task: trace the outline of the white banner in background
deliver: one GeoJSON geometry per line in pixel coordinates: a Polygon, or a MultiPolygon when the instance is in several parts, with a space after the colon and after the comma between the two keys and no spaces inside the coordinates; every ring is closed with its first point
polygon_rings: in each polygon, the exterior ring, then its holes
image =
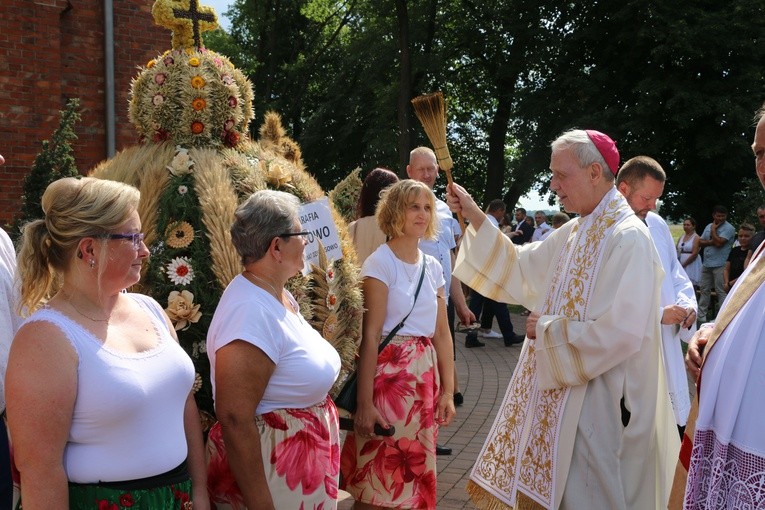
{"type": "Polygon", "coordinates": [[[304,254],[305,264],[303,271],[304,276],[310,271],[310,264],[319,265],[319,240],[322,244],[328,260],[341,260],[343,256],[339,238],[330,210],[328,197],[316,201],[301,205],[299,212],[299,217],[303,231],[310,232],[304,254]]]}

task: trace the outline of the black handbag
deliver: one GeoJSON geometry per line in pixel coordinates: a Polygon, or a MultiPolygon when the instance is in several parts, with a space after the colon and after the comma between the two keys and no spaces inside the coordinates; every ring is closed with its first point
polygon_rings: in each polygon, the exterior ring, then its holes
{"type": "MultiPolygon", "coordinates": [[[[357,405],[357,370],[349,375],[340,391],[334,400],[336,406],[345,410],[351,414],[355,412],[357,405]]],[[[418,284],[415,293],[413,306],[409,313],[397,324],[380,344],[378,348],[378,355],[385,348],[390,341],[403,326],[405,322],[413,310],[424,278],[425,268],[424,255],[423,257],[423,265],[418,284]]]]}

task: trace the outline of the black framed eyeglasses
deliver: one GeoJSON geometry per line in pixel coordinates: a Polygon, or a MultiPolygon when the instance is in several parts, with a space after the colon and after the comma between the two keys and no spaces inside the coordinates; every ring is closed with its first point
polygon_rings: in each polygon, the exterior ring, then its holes
{"type": "Polygon", "coordinates": [[[289,237],[300,236],[307,240],[309,240],[312,235],[312,233],[308,231],[303,231],[299,232],[290,232],[282,234],[281,234],[277,237],[289,237]]]}
{"type": "Polygon", "coordinates": [[[104,234],[96,236],[96,237],[113,240],[116,239],[128,239],[132,242],[134,250],[140,250],[142,244],[145,238],[145,234],[140,232],[136,233],[120,233],[104,234]]]}

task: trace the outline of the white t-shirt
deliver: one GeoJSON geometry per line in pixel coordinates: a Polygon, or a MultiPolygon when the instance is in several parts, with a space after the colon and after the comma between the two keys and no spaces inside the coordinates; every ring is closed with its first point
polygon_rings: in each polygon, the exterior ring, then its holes
{"type": "Polygon", "coordinates": [[[452,270],[451,263],[451,250],[456,247],[455,237],[461,234],[459,227],[455,230],[454,225],[458,225],[455,221],[447,204],[443,200],[435,199],[436,211],[439,222],[439,231],[436,239],[432,240],[421,239],[419,243],[419,247],[422,252],[435,258],[442,268],[442,276],[444,279],[445,297],[449,298],[449,290],[452,270]]]}
{"type": "Polygon", "coordinates": [[[404,325],[396,334],[406,336],[421,336],[432,337],[435,332],[437,312],[437,290],[445,285],[441,266],[435,258],[420,251],[420,257],[417,264],[408,264],[398,259],[386,243],[382,245],[366,259],[361,270],[361,277],[371,277],[381,281],[388,287],[388,298],[386,314],[383,329],[383,338],[412,310],[404,325]],[[415,293],[424,261],[425,265],[425,273],[415,309],[412,309],[415,293]]]}
{"type": "MultiPolygon", "coordinates": [[[[339,356],[334,347],[309,325],[301,315],[287,311],[272,295],[252,283],[240,274],[233,279],[222,295],[210,325],[207,337],[207,351],[210,362],[211,378],[214,398],[216,389],[215,366],[217,350],[236,340],[246,341],[262,350],[276,365],[256,411],[258,416],[281,408],[307,408],[323,401],[338,376],[341,364],[339,356]]],[[[287,293],[296,310],[298,304],[291,295],[287,293]]]]}

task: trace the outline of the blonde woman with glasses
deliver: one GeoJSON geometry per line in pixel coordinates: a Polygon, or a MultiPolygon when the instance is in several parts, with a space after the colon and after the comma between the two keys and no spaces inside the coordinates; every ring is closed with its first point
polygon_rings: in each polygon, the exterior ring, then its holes
{"type": "Polygon", "coordinates": [[[187,510],[193,502],[195,510],[208,508],[202,430],[192,391],[194,372],[192,361],[179,345],[173,328],[158,303],[147,296],[122,292],[140,281],[141,268],[150,253],[144,243],[138,211],[139,191],[125,184],[89,178],[64,178],[49,185],[42,198],[44,218],[25,225],[18,261],[23,311],[32,312],[16,334],[10,352],[6,382],[7,410],[15,461],[21,476],[21,495],[24,509],[53,508],[91,509],[129,507],[134,510],[161,508],[187,510]]]}

